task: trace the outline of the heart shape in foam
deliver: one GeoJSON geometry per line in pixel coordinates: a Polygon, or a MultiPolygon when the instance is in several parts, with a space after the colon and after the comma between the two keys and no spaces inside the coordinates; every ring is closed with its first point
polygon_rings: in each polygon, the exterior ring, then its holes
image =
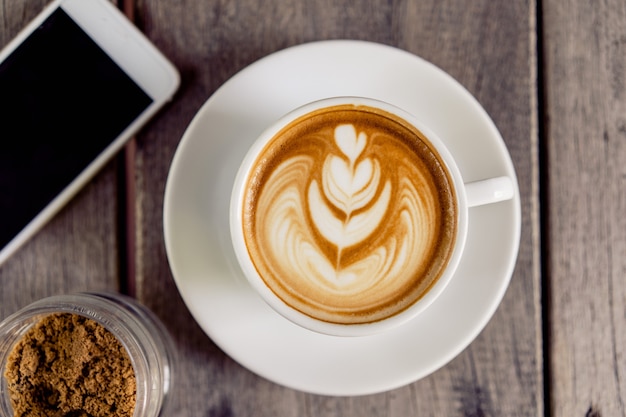
{"type": "Polygon", "coordinates": [[[340,149],[349,159],[352,164],[353,164],[363,151],[367,143],[367,136],[362,132],[357,135],[355,127],[351,124],[339,125],[335,130],[335,141],[340,149]]]}

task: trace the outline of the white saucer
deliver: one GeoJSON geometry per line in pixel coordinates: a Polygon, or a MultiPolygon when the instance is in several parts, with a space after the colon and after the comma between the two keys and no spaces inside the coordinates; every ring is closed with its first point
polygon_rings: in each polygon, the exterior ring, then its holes
{"type": "Polygon", "coordinates": [[[188,128],[175,155],[166,186],[164,209],[164,228],[166,248],[173,275],[183,299],[200,326],[221,349],[250,370],[272,381],[298,390],[325,395],[363,395],[389,390],[416,381],[443,366],[469,345],[493,315],[508,285],[516,261],[521,227],[520,201],[514,169],[503,140],[491,120],[479,104],[461,85],[435,66],[409,53],[383,45],[354,41],[325,41],[293,47],[273,54],[249,66],[227,82],[205,103],[188,128]],[[231,186],[239,163],[251,142],[268,124],[295,107],[320,98],[343,95],[369,96],[393,103],[416,115],[438,133],[455,157],[465,181],[507,175],[515,180],[515,199],[506,202],[470,209],[470,224],[466,250],[456,275],[442,296],[416,319],[388,333],[358,338],[341,338],[321,335],[299,328],[272,311],[249,287],[234,258],[228,227],[228,210],[231,186]]]}

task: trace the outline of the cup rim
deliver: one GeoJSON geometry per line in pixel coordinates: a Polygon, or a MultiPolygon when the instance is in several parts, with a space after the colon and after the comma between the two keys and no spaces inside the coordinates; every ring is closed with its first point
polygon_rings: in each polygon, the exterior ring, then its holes
{"type": "Polygon", "coordinates": [[[304,104],[286,113],[271,124],[256,138],[242,160],[234,180],[230,199],[229,218],[231,241],[236,258],[246,280],[261,297],[274,311],[293,323],[311,331],[331,336],[366,336],[380,333],[398,327],[419,315],[441,295],[454,275],[460,262],[466,242],[468,229],[468,209],[464,183],[460,171],[454,158],[443,141],[433,130],[426,126],[413,115],[393,104],[370,97],[348,96],[338,96],[318,100],[304,104]],[[246,247],[242,225],[243,217],[241,207],[244,197],[245,186],[250,170],[257,158],[258,154],[275,135],[290,122],[315,110],[346,104],[350,105],[374,107],[391,113],[403,119],[421,132],[437,152],[452,180],[457,207],[457,228],[454,247],[443,273],[426,293],[405,309],[381,320],[358,324],[344,324],[328,322],[309,316],[290,306],[273,292],[265,283],[253,263],[246,247]]]}

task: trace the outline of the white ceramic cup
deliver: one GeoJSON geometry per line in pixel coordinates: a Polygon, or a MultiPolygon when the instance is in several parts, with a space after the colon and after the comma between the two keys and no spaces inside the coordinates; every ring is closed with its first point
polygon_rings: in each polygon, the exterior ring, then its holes
{"type": "Polygon", "coordinates": [[[233,247],[240,266],[249,283],[263,299],[270,306],[278,313],[299,326],[320,333],[337,336],[360,336],[378,333],[395,327],[413,318],[426,309],[444,290],[453,277],[462,256],[466,241],[468,228],[468,211],[469,207],[500,202],[512,198],[514,194],[514,187],[511,179],[507,177],[496,177],[465,184],[454,159],[442,140],[414,116],[391,104],[370,98],[356,97],[334,97],[313,102],[293,110],[272,124],[257,138],[248,151],[241,164],[233,185],[230,207],[230,227],[233,247]],[[260,153],[271,139],[282,129],[296,119],[319,109],[346,104],[362,105],[379,109],[393,114],[407,121],[421,132],[435,149],[446,166],[455,189],[457,212],[457,226],[455,244],[444,272],[422,297],[404,310],[384,319],[364,324],[341,324],[320,320],[307,315],[288,305],[269,288],[255,267],[247,249],[242,225],[243,217],[243,202],[250,171],[260,153]]]}

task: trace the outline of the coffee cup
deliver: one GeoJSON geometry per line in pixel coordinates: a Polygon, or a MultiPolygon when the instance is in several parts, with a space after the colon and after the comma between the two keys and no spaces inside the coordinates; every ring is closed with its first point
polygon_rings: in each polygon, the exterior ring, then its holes
{"type": "Polygon", "coordinates": [[[249,283],[275,311],[299,326],[320,333],[337,336],[364,336],[394,328],[418,315],[440,295],[454,276],[466,243],[469,207],[511,199],[514,194],[513,181],[507,177],[498,177],[465,184],[452,155],[438,136],[414,116],[389,103],[363,97],[334,97],[307,104],[290,112],[268,127],[255,141],[242,161],[234,183],[230,205],[230,227],[233,246],[238,262],[249,283]]]}

